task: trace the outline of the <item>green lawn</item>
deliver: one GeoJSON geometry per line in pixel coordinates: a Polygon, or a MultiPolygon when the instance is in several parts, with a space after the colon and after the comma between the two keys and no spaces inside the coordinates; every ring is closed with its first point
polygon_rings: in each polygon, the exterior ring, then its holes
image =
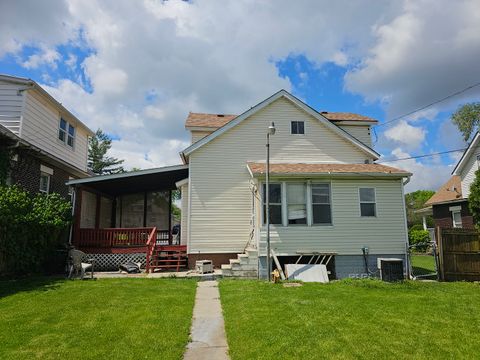
{"type": "Polygon", "coordinates": [[[111,279],[75,281],[55,280],[43,278],[35,280],[0,281],[0,359],[177,359],[181,359],[188,340],[196,285],[196,281],[173,279],[111,279]]]}
{"type": "Polygon", "coordinates": [[[281,284],[273,285],[256,281],[223,280],[220,285],[221,298],[225,319],[226,329],[232,360],[247,359],[328,359],[332,358],[349,359],[438,359],[456,358],[469,359],[478,358],[480,339],[480,285],[471,283],[440,283],[410,282],[391,284],[373,280],[349,280],[326,284],[304,284],[300,287],[285,288],[281,284]]]}
{"type": "Polygon", "coordinates": [[[412,266],[414,274],[423,274],[434,273],[435,271],[435,261],[434,256],[428,255],[412,255],[411,259],[412,263],[412,266]]]}

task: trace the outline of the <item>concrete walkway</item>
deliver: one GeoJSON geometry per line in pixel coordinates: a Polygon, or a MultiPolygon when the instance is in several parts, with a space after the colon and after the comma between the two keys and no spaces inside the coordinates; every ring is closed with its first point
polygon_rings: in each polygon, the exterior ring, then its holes
{"type": "Polygon", "coordinates": [[[206,359],[213,360],[221,360],[230,359],[228,355],[228,347],[225,333],[224,324],[217,281],[200,281],[198,283],[194,308],[193,313],[193,320],[191,330],[191,341],[187,346],[184,356],[185,360],[195,359],[200,360],[206,359]]]}

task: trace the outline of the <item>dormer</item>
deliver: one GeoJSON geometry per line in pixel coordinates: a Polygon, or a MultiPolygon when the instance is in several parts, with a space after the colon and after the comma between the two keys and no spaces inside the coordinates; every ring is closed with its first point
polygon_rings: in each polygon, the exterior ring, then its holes
{"type": "Polygon", "coordinates": [[[364,143],[364,144],[372,148],[371,131],[371,126],[377,125],[378,121],[372,118],[354,113],[321,111],[320,114],[326,118],[331,122],[344,130],[348,133],[364,143]]]}
{"type": "Polygon", "coordinates": [[[217,114],[195,113],[190,112],[188,116],[185,124],[185,128],[191,132],[191,142],[192,144],[203,138],[219,128],[223,126],[232,120],[236,117],[236,115],[226,114],[217,114]]]}

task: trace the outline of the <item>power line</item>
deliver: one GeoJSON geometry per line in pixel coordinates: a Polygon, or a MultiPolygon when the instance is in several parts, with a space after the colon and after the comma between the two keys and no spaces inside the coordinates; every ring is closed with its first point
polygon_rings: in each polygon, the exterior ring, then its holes
{"type": "Polygon", "coordinates": [[[463,151],[464,151],[468,148],[461,148],[463,149],[458,149],[445,151],[441,152],[426,154],[402,158],[390,159],[379,161],[377,163],[393,162],[400,161],[414,159],[422,158],[445,154],[463,151]]]}
{"type": "Polygon", "coordinates": [[[386,122],[375,125],[377,127],[384,126],[388,124],[399,120],[415,113],[426,109],[434,105],[461,94],[471,89],[480,85],[480,82],[476,83],[456,92],[437,100],[417,109],[402,115],[396,117],[386,122]]]}

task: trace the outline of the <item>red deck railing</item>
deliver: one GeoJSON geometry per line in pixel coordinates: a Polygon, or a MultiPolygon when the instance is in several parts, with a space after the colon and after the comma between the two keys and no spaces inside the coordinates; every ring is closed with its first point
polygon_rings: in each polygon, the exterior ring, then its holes
{"type": "Polygon", "coordinates": [[[104,248],[127,247],[140,247],[147,246],[147,242],[151,239],[155,243],[159,245],[167,245],[171,243],[170,230],[159,230],[155,227],[146,227],[144,228],[106,228],[102,229],[82,228],[79,229],[78,234],[74,240],[74,245],[79,248],[104,248]]]}

